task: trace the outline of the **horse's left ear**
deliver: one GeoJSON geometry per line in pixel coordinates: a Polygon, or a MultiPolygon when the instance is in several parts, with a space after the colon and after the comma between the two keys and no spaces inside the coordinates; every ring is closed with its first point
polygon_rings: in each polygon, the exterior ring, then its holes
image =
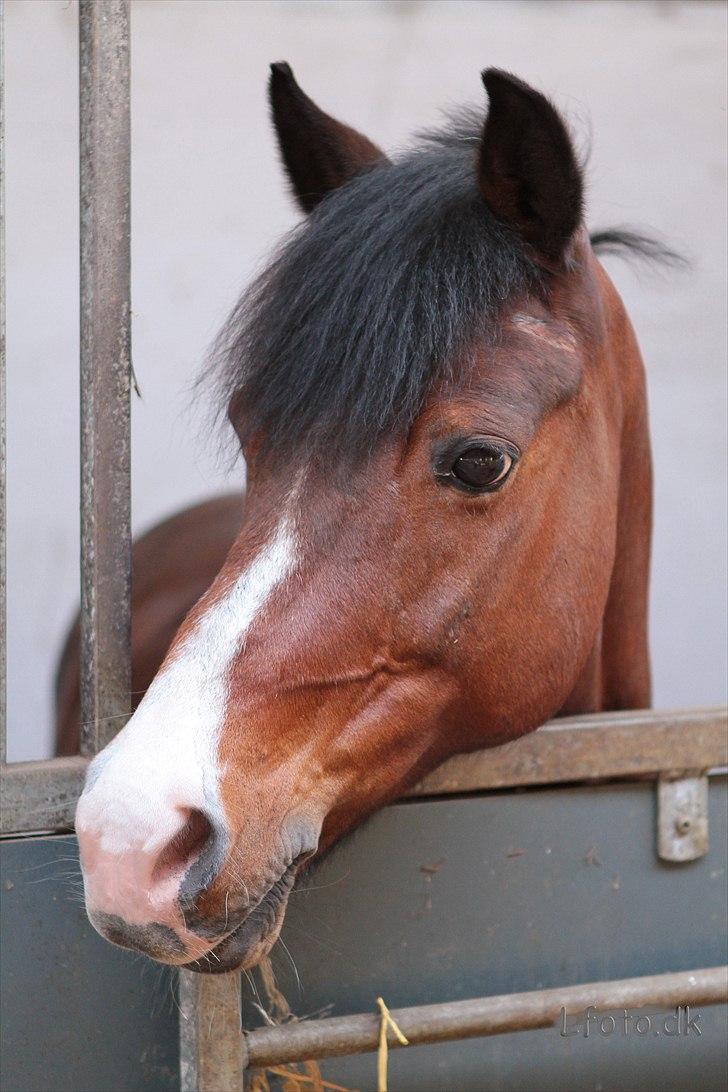
{"type": "Polygon", "coordinates": [[[304,212],[310,212],[326,194],[349,181],[363,170],[378,162],[387,160],[385,154],[365,136],[322,111],[300,88],[289,65],[283,61],[271,65],[269,97],[281,155],[295,195],[304,212]]]}
{"type": "Polygon", "coordinates": [[[514,76],[496,69],[488,69],[481,75],[490,101],[481,142],[478,167],[480,189],[492,212],[515,229],[548,264],[559,263],[582,218],[583,185],[581,171],[566,125],[548,99],[514,76]]]}

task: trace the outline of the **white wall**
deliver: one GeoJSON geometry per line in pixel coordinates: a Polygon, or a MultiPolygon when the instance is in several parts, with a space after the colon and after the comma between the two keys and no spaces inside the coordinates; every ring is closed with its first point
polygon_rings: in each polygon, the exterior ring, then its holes
{"type": "MultiPolygon", "coordinates": [[[[133,360],[144,397],[133,406],[134,516],[136,529],[232,483],[190,388],[213,333],[257,265],[296,216],[279,172],[264,99],[268,61],[288,58],[305,88],[326,107],[391,149],[437,118],[440,106],[482,99],[479,71],[488,64],[507,67],[555,96],[586,146],[591,139],[589,220],[592,225],[630,222],[656,228],[688,253],[695,264],[689,274],[652,274],[610,264],[633,318],[648,364],[657,478],[652,624],[656,703],[664,707],[725,701],[725,28],[726,10],[721,3],[528,2],[218,2],[214,0],[133,1],[133,360]]],[[[77,94],[76,5],[59,0],[6,0],[9,422],[9,680],[10,758],[40,757],[49,750],[52,672],[62,636],[77,599],[78,514],[77,94]]]]}

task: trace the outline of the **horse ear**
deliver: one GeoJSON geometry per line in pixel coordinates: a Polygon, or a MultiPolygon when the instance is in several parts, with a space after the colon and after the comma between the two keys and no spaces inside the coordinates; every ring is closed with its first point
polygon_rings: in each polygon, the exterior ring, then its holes
{"type": "Polygon", "coordinates": [[[582,214],[583,186],[581,172],[566,125],[548,99],[511,74],[495,69],[488,69],[481,75],[489,98],[489,109],[481,141],[478,166],[480,190],[492,212],[515,229],[547,263],[559,263],[563,257],[566,247],[580,223],[582,214]]]}
{"type": "Polygon", "coordinates": [[[323,112],[299,87],[289,65],[283,61],[271,65],[269,98],[281,155],[296,197],[305,212],[310,212],[326,194],[349,181],[363,170],[386,159],[384,153],[363,135],[323,112]]]}

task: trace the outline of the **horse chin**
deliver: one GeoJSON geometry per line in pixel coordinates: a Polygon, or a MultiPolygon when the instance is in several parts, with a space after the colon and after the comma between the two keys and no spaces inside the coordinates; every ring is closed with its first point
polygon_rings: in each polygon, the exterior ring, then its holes
{"type": "Polygon", "coordinates": [[[184,969],[207,974],[219,974],[237,970],[246,970],[256,966],[269,952],[279,937],[293,880],[284,875],[242,922],[220,941],[206,955],[182,965],[184,969]]]}

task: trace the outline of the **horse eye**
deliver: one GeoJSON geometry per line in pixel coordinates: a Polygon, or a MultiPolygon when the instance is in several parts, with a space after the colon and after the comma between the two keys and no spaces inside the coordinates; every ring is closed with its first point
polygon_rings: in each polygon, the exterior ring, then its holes
{"type": "Polygon", "coordinates": [[[452,476],[460,483],[472,490],[489,490],[504,482],[513,466],[514,459],[508,452],[491,447],[480,446],[468,448],[455,459],[451,469],[452,476]]]}

